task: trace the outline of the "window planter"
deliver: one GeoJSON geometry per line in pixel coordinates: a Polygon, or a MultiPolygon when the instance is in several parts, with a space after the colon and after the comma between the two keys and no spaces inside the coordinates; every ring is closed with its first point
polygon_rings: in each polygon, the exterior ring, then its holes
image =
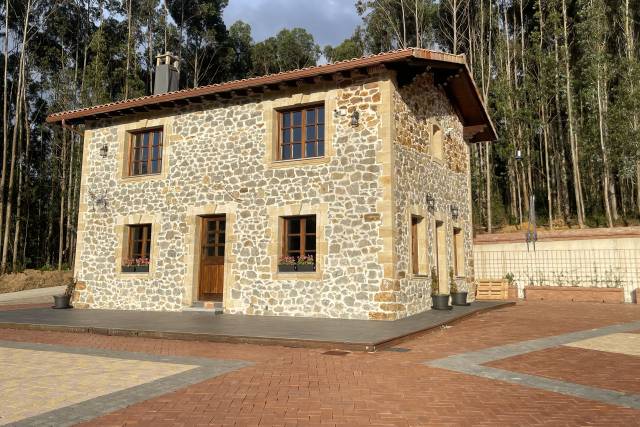
{"type": "Polygon", "coordinates": [[[315,265],[313,264],[297,265],[278,265],[278,272],[281,273],[306,272],[314,272],[315,270],[315,265]]]}
{"type": "Polygon", "coordinates": [[[524,289],[526,300],[539,300],[562,301],[585,302],[614,303],[624,303],[624,290],[620,288],[592,287],[575,287],[553,286],[526,286],[524,289]]]}
{"type": "Polygon", "coordinates": [[[149,271],[149,266],[147,265],[145,266],[122,266],[121,268],[121,272],[124,273],[148,273],[149,271]]]}

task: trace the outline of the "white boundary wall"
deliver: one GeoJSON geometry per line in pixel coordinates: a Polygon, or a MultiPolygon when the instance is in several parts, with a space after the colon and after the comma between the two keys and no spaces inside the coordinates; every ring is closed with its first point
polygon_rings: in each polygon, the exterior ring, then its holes
{"type": "Polygon", "coordinates": [[[538,241],[533,251],[533,245],[524,243],[524,234],[521,242],[476,242],[474,246],[474,266],[476,279],[487,279],[504,278],[508,274],[512,274],[519,290],[519,295],[523,297],[523,288],[529,285],[595,287],[623,287],[626,302],[636,302],[640,286],[640,237],[546,240],[538,241]]]}

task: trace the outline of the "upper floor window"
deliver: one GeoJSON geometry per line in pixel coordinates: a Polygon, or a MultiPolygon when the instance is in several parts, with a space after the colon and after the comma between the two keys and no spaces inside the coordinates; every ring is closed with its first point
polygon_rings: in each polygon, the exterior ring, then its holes
{"type": "Polygon", "coordinates": [[[280,129],[279,134],[279,145],[278,156],[279,160],[289,160],[319,157],[324,156],[324,151],[325,147],[324,140],[324,117],[325,113],[324,104],[280,111],[279,116],[280,129]]]}
{"type": "Polygon", "coordinates": [[[129,176],[133,176],[153,174],[161,173],[162,167],[163,129],[161,128],[130,132],[129,157],[129,176]]]}

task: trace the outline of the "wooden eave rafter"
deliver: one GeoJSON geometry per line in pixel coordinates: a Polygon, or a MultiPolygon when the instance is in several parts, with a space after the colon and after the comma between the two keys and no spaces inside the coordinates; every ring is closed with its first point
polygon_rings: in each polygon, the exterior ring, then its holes
{"type": "Polygon", "coordinates": [[[355,79],[382,72],[388,68],[398,69],[404,67],[412,68],[417,72],[429,71],[444,74],[444,81],[439,82],[459,113],[465,127],[470,128],[468,134],[473,134],[469,142],[491,141],[496,139],[496,133],[476,86],[468,70],[464,56],[454,55],[422,49],[404,49],[356,59],[265,76],[177,91],[159,95],[154,95],[87,108],[53,114],[46,118],[48,123],[63,122],[73,125],[106,117],[123,116],[142,112],[159,111],[168,108],[178,108],[193,104],[200,104],[206,100],[216,100],[250,96],[254,94],[285,90],[328,81],[340,82],[351,78],[355,79]]]}

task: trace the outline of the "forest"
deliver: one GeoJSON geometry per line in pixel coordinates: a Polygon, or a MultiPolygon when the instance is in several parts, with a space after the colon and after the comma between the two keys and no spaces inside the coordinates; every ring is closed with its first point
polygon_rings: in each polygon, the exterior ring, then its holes
{"type": "Polygon", "coordinates": [[[307,29],[294,27],[282,29],[263,41],[254,41],[250,25],[240,20],[227,27],[222,17],[229,0],[0,0],[3,117],[0,186],[0,273],[30,268],[65,269],[73,266],[81,168],[82,135],[68,129],[45,124],[45,117],[51,113],[151,94],[156,54],[171,50],[181,58],[181,87],[186,88],[306,67],[407,47],[421,47],[466,55],[468,63],[498,131],[498,141],[471,146],[472,190],[475,232],[497,232],[525,227],[531,211],[536,213],[538,226],[550,228],[627,226],[640,223],[639,52],[637,40],[640,15],[640,0],[356,0],[353,7],[362,19],[349,38],[335,46],[319,46],[307,29]]]}

